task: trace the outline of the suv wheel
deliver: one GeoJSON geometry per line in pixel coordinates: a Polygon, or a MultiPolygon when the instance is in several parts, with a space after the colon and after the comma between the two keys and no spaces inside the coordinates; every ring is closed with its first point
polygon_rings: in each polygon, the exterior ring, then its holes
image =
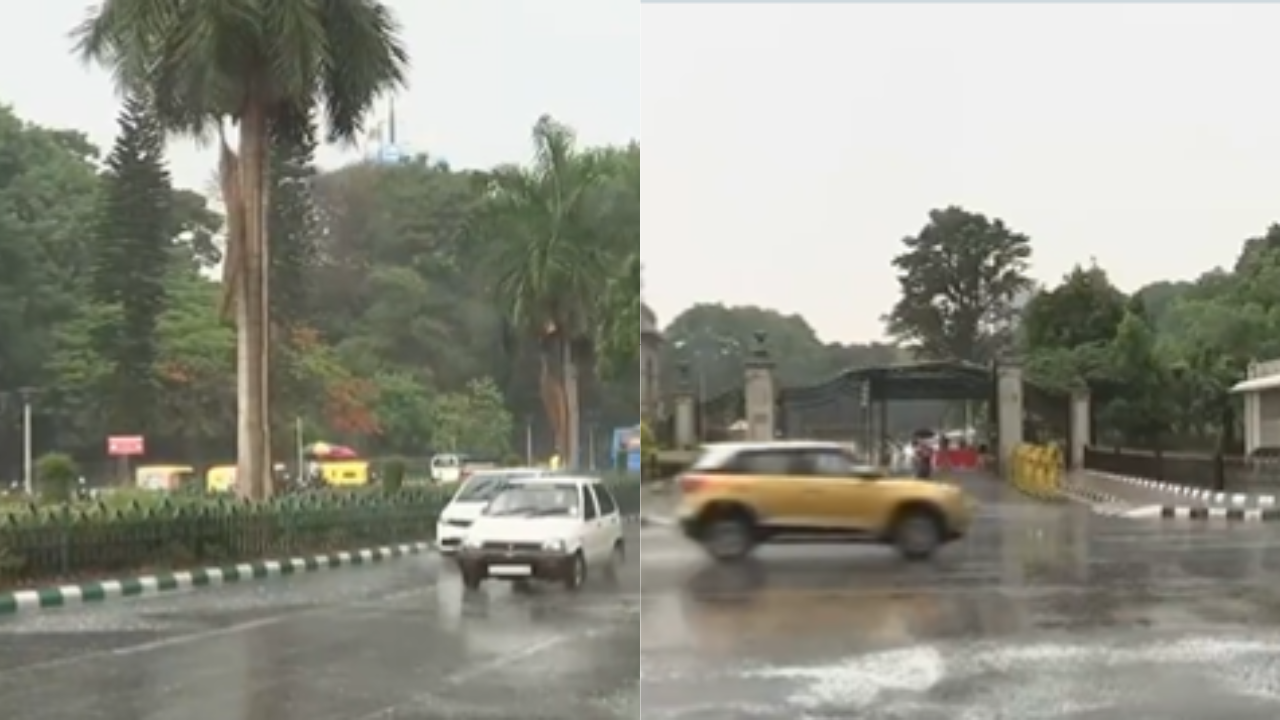
{"type": "Polygon", "coordinates": [[[909,560],[925,560],[931,558],[944,542],[942,526],[935,514],[926,510],[907,510],[896,521],[892,535],[892,542],[902,556],[909,560]]]}
{"type": "Polygon", "coordinates": [[[737,516],[715,518],[706,524],[702,533],[701,542],[709,554],[718,561],[725,562],[738,561],[750,555],[755,545],[755,529],[751,522],[745,518],[737,516]]]}

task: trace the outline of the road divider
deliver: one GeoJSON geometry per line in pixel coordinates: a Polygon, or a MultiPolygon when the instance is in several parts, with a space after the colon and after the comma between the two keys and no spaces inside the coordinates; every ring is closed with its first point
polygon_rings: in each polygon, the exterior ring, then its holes
{"type": "Polygon", "coordinates": [[[1269,494],[1228,493],[1189,487],[1138,477],[1089,470],[1090,475],[1184,498],[1191,500],[1221,505],[1242,507],[1271,508],[1280,506],[1280,496],[1269,494]]]}
{"type": "Polygon", "coordinates": [[[0,615],[61,608],[75,605],[146,596],[169,592],[219,586],[232,583],[374,564],[398,558],[425,553],[431,549],[430,542],[417,542],[398,545],[280,560],[273,560],[146,575],[119,580],[95,581],[0,593],[0,615]]]}
{"type": "MultiPolygon", "coordinates": [[[[132,495],[128,499],[46,505],[31,503],[0,505],[0,614],[102,600],[365,564],[419,553],[431,546],[439,513],[451,496],[454,488],[420,487],[391,490],[376,487],[354,491],[322,491],[259,502],[195,495],[132,495]]],[[[628,522],[640,522],[641,496],[639,479],[606,479],[607,484],[628,522]]]]}
{"type": "Polygon", "coordinates": [[[1148,506],[1130,510],[1122,516],[1135,519],[1155,519],[1197,521],[1241,522],[1280,522],[1280,508],[1247,508],[1156,506],[1148,506]]]}

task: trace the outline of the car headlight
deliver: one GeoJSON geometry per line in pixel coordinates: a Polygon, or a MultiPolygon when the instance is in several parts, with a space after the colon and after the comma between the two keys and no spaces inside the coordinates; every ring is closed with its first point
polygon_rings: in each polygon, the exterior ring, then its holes
{"type": "Polygon", "coordinates": [[[544,551],[562,553],[567,550],[567,543],[563,540],[549,540],[543,543],[542,548],[544,551]]]}

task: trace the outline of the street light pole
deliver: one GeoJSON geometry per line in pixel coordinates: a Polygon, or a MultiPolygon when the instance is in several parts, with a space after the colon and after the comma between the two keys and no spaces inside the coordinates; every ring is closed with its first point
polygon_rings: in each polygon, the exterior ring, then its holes
{"type": "Polygon", "coordinates": [[[27,495],[34,495],[34,479],[32,401],[33,390],[29,388],[22,388],[20,392],[22,404],[23,459],[23,480],[24,490],[27,495]]]}

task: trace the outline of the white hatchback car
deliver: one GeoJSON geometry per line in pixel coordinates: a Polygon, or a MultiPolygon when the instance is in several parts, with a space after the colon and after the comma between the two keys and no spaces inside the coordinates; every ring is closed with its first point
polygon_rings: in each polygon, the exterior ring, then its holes
{"type": "Polygon", "coordinates": [[[618,504],[606,486],[596,478],[549,475],[513,480],[498,494],[469,528],[456,559],[466,589],[475,590],[487,579],[523,582],[534,580],[557,581],[572,591],[580,588],[591,574],[600,569],[605,577],[615,578],[625,560],[624,527],[618,504]]]}
{"type": "Polygon", "coordinates": [[[535,478],[549,474],[549,470],[534,468],[507,468],[479,471],[466,480],[441,512],[436,529],[436,550],[443,555],[452,555],[457,552],[469,528],[483,512],[485,508],[511,481],[522,478],[535,478]]]}

